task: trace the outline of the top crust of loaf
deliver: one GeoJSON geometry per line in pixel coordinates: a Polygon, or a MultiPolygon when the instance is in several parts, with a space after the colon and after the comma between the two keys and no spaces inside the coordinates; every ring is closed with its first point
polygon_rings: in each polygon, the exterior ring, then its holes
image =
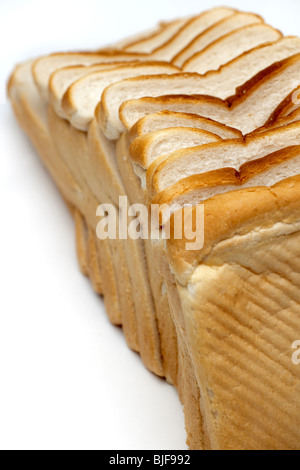
{"type": "MultiPolygon", "coordinates": [[[[223,194],[210,199],[204,203],[204,247],[198,251],[192,251],[186,250],[186,244],[192,241],[184,238],[179,240],[172,237],[167,242],[168,259],[179,282],[186,285],[195,268],[201,263],[205,263],[207,258],[218,250],[222,251],[222,242],[224,242],[224,250],[227,250],[242,237],[247,234],[252,233],[252,242],[261,240],[265,237],[278,236],[299,231],[300,207],[299,203],[300,193],[300,174],[277,184],[270,188],[251,188],[223,194]]],[[[193,228],[195,229],[196,212],[197,206],[185,210],[186,221],[193,221],[193,228]]],[[[171,216],[171,234],[174,233],[174,225],[179,217],[181,210],[171,216]]]]}

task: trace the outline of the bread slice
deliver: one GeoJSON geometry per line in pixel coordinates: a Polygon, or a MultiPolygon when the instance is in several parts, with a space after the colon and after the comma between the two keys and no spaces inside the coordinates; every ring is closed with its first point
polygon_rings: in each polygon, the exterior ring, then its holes
{"type": "Polygon", "coordinates": [[[229,167],[233,168],[238,171],[243,164],[261,158],[290,146],[291,145],[300,145],[299,123],[295,123],[288,126],[251,136],[245,140],[236,140],[204,145],[198,148],[192,148],[175,152],[161,162],[157,159],[149,168],[147,174],[147,183],[149,192],[152,197],[181,180],[192,175],[198,174],[229,167]]]}
{"type": "Polygon", "coordinates": [[[250,133],[257,128],[265,125],[271,115],[278,105],[300,83],[298,78],[300,55],[299,54],[276,64],[263,71],[237,90],[236,95],[226,101],[211,97],[194,95],[195,91],[199,93],[205,91],[200,88],[201,78],[195,74],[177,74],[170,76],[143,77],[125,80],[120,84],[113,84],[104,91],[101,102],[96,109],[96,117],[104,132],[109,138],[116,139],[121,132],[132,127],[137,121],[146,115],[156,113],[164,110],[196,114],[213,119],[240,130],[244,134],[250,133]],[[140,101],[133,100],[120,104],[130,97],[139,99],[145,92],[146,86],[148,86],[148,95],[158,96],[156,98],[144,98],[140,101]],[[178,95],[159,97],[166,89],[178,95]],[[262,99],[264,100],[264,107],[259,106],[262,99]],[[120,119],[117,113],[120,108],[120,119]]]}
{"type": "Polygon", "coordinates": [[[204,93],[210,95],[224,99],[235,94],[237,88],[247,82],[260,72],[277,62],[281,61],[294,55],[300,53],[300,38],[294,37],[284,37],[272,43],[260,46],[249,51],[243,54],[237,58],[221,67],[219,71],[211,71],[201,77],[201,82],[199,76],[199,89],[204,90],[204,93]]]}
{"type": "Polygon", "coordinates": [[[286,117],[291,114],[298,109],[299,109],[300,105],[300,88],[298,87],[290,93],[278,106],[272,114],[269,119],[266,125],[272,124],[282,118],[286,117]]]}
{"type": "MultiPolygon", "coordinates": [[[[87,127],[87,132],[82,132],[58,116],[51,103],[42,100],[36,89],[33,94],[11,79],[11,98],[30,133],[39,143],[42,154],[48,156],[54,177],[61,185],[76,222],[78,254],[82,271],[90,276],[96,291],[104,293],[111,320],[117,324],[123,324],[128,343],[139,352],[148,368],[176,385],[184,405],[189,445],[191,449],[282,449],[299,448],[298,377],[289,352],[295,333],[299,328],[299,215],[300,176],[295,176],[269,188],[236,189],[244,184],[271,184],[299,170],[298,123],[242,138],[242,134],[269,115],[295,87],[298,57],[267,69],[238,91],[234,98],[223,101],[207,96],[182,96],[181,86],[201,88],[198,79],[207,79],[207,86],[222,93],[238,79],[230,76],[229,85],[217,80],[221,72],[216,72],[214,87],[207,76],[177,75],[172,83],[167,76],[135,79],[121,81],[115,88],[116,95],[108,105],[108,114],[113,110],[118,118],[109,124],[112,135],[125,131],[117,142],[107,139],[94,118],[87,127]],[[172,201],[189,195],[184,190],[184,172],[202,165],[205,169],[215,162],[217,170],[205,176],[206,189],[201,186],[202,174],[188,176],[194,204],[205,198],[203,250],[186,248],[194,240],[188,236],[180,240],[124,240],[100,242],[95,235],[96,228],[95,205],[110,201],[119,216],[118,195],[128,195],[130,203],[148,203],[148,198],[135,171],[139,162],[142,176],[149,163],[154,172],[164,163],[166,170],[164,180],[174,176],[178,168],[167,152],[172,145],[182,149],[175,153],[185,156],[186,167],[176,182],[177,193],[170,194],[172,201]],[[42,128],[31,119],[32,129],[25,119],[32,114],[31,97],[34,93],[43,115],[42,128]],[[120,104],[122,117],[136,125],[129,136],[130,127],[120,126],[119,114],[120,104]],[[182,146],[209,140],[216,142],[183,151],[182,146]],[[71,192],[66,179],[60,178],[60,165],[70,176],[71,192]],[[224,122],[238,122],[238,129],[217,122],[222,114],[224,122]],[[137,97],[143,99],[122,105],[123,101],[137,97]],[[129,151],[130,143],[136,159],[132,162],[129,151]],[[225,168],[227,155],[232,169],[225,168]],[[230,192],[217,194],[220,187],[230,192]],[[40,128],[49,138],[44,140],[40,128]],[[155,116],[147,116],[154,109],[155,116]],[[246,166],[239,167],[246,158],[246,166]],[[175,96],[164,96],[171,91],[175,96]]],[[[259,72],[276,61],[288,58],[298,46],[293,38],[279,47],[277,42],[251,51],[247,70],[240,69],[240,76],[251,78],[256,67],[259,72]]],[[[229,17],[235,12],[230,9],[217,9],[187,23],[161,50],[165,54],[180,50],[178,40],[181,34],[183,46],[200,33],[204,18],[217,24],[216,13],[229,17]]],[[[187,221],[195,216],[197,205],[187,211],[187,221]]],[[[172,230],[176,218],[182,216],[181,210],[170,217],[172,230]]],[[[158,40],[158,35],[148,33],[146,41],[158,40]]],[[[136,61],[149,60],[149,56],[139,54],[136,61]]],[[[26,71],[32,81],[30,63],[26,71]]],[[[105,129],[107,115],[102,115],[105,129]]],[[[83,92],[89,93],[88,85],[83,92]]]]}
{"type": "Polygon", "coordinates": [[[259,159],[253,160],[244,164],[237,170],[229,167],[197,175],[182,179],[177,183],[161,192],[152,200],[152,204],[157,204],[163,207],[160,217],[164,225],[172,212],[163,208],[165,204],[172,208],[173,207],[173,212],[189,205],[196,205],[220,194],[238,190],[242,188],[263,186],[264,187],[270,187],[283,180],[300,174],[300,146],[295,146],[288,147],[259,159]]]}
{"type": "Polygon", "coordinates": [[[146,75],[165,73],[173,73],[178,72],[178,68],[170,64],[161,62],[146,62],[142,64],[138,63],[132,63],[110,70],[95,72],[84,77],[78,80],[69,87],[62,100],[62,106],[66,116],[68,117],[73,126],[83,131],[87,131],[89,123],[93,120],[95,109],[100,99],[104,89],[111,84],[125,79],[131,77],[146,75]]]}
{"type": "Polygon", "coordinates": [[[134,140],[130,147],[130,155],[133,161],[143,168],[146,169],[158,158],[171,152],[185,148],[196,146],[200,146],[209,143],[223,140],[218,136],[210,132],[198,129],[177,127],[159,130],[138,138],[134,140]]]}
{"type": "Polygon", "coordinates": [[[180,19],[167,23],[161,23],[159,27],[154,32],[154,33],[143,38],[138,38],[132,41],[128,44],[121,43],[114,47],[122,49],[128,52],[146,53],[150,54],[154,50],[170,40],[183,26],[187,23],[188,19],[180,19]]]}
{"type": "Polygon", "coordinates": [[[150,133],[169,128],[180,127],[186,127],[195,128],[214,133],[218,135],[223,139],[241,138],[242,136],[241,132],[236,129],[228,127],[216,121],[196,115],[184,113],[180,113],[165,111],[156,114],[148,115],[138,121],[129,131],[129,140],[130,144],[136,139],[150,133]]]}
{"type": "MultiPolygon", "coordinates": [[[[184,248],[189,239],[178,240],[172,239],[167,243],[168,257],[176,277],[178,291],[184,310],[184,325],[187,342],[192,345],[191,357],[195,365],[195,373],[201,386],[201,408],[207,427],[205,433],[209,448],[236,449],[290,449],[299,448],[299,418],[294,412],[298,402],[297,384],[298,376],[289,354],[279,352],[289,351],[298,325],[299,313],[299,275],[299,259],[291,259],[291,251],[299,253],[299,179],[281,183],[271,189],[263,188],[242,190],[237,193],[229,193],[210,200],[205,205],[205,244],[202,250],[189,251],[184,248]],[[273,412],[279,408],[279,414],[273,412]]],[[[196,207],[186,211],[187,218],[195,217],[196,207]]],[[[179,316],[177,323],[182,321],[179,316]]]]}
{"type": "MultiPolygon", "coordinates": [[[[32,68],[34,80],[45,101],[48,101],[48,87],[50,78],[53,73],[61,68],[73,66],[84,65],[88,66],[95,64],[115,62],[117,61],[128,62],[142,60],[142,54],[127,53],[123,51],[110,50],[112,51],[101,51],[101,53],[94,52],[68,53],[58,53],[42,57],[38,59],[33,63],[32,68]]],[[[149,56],[145,56],[146,60],[149,56]]]]}
{"type": "Polygon", "coordinates": [[[224,19],[223,19],[200,34],[187,46],[180,52],[177,55],[172,62],[176,65],[181,67],[193,56],[224,36],[236,30],[248,25],[259,23],[263,23],[263,19],[258,15],[247,13],[234,13],[234,14],[224,19]]]}
{"type": "Polygon", "coordinates": [[[183,71],[195,71],[200,74],[206,74],[208,71],[217,70],[223,65],[244,53],[260,45],[279,39],[282,35],[279,31],[275,30],[270,26],[263,24],[253,24],[239,29],[226,35],[207,46],[204,50],[197,53],[183,64],[183,71]]]}

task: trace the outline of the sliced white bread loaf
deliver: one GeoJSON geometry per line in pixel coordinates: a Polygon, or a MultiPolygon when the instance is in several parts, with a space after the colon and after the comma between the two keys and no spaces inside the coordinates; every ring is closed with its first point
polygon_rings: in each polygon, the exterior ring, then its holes
{"type": "MultiPolygon", "coordinates": [[[[123,51],[117,51],[113,50],[111,51],[92,52],[70,53],[56,53],[49,56],[45,56],[38,59],[32,64],[32,71],[35,82],[45,101],[48,101],[48,91],[49,81],[52,74],[59,69],[71,66],[85,65],[87,66],[95,64],[115,62],[117,61],[128,62],[142,60],[142,54],[127,53],[123,51]]],[[[146,56],[147,61],[148,56],[146,56]]]]}

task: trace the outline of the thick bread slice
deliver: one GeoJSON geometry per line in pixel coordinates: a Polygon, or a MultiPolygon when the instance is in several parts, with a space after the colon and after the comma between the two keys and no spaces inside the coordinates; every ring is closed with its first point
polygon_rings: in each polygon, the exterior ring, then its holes
{"type": "MultiPolygon", "coordinates": [[[[226,249],[229,244],[223,243],[227,240],[231,243],[235,241],[239,242],[238,237],[265,226],[266,230],[257,233],[257,238],[264,238],[276,236],[272,231],[283,234],[285,230],[293,229],[289,224],[293,221],[297,221],[299,226],[300,208],[299,202],[300,192],[300,176],[296,176],[290,179],[282,181],[271,188],[252,188],[242,189],[237,192],[231,192],[212,198],[205,202],[204,227],[205,234],[203,249],[195,251],[186,250],[186,238],[176,239],[172,237],[173,230],[171,230],[171,238],[167,242],[168,259],[177,278],[183,285],[187,285],[188,279],[195,269],[203,260],[207,259],[209,254],[217,256],[219,249],[226,249]]],[[[197,205],[186,209],[188,223],[188,213],[192,218],[197,209],[197,205]]],[[[171,218],[171,226],[176,222],[176,212],[171,218]]]]}
{"type": "MultiPolygon", "coordinates": [[[[50,78],[53,73],[61,68],[78,65],[84,65],[88,66],[94,64],[107,63],[119,61],[126,62],[139,61],[143,61],[143,55],[112,50],[113,51],[103,51],[100,53],[93,52],[69,53],[57,53],[39,58],[33,63],[32,70],[34,80],[45,101],[48,101],[48,87],[50,78]]],[[[145,56],[146,61],[148,56],[145,56]]]]}
{"type": "MultiPolygon", "coordinates": [[[[261,71],[267,68],[273,64],[296,54],[300,52],[300,38],[296,37],[283,37],[276,41],[271,43],[259,46],[246,52],[224,65],[217,71],[209,71],[203,77],[203,86],[207,86],[207,93],[223,99],[225,99],[234,94],[237,88],[248,81],[261,71]]],[[[191,67],[187,67],[185,72],[198,72],[191,67]]]]}
{"type": "MultiPolygon", "coordinates": [[[[243,164],[237,172],[234,168],[225,168],[202,174],[189,177],[182,180],[158,194],[152,201],[152,204],[167,204],[174,207],[173,211],[177,210],[185,205],[194,205],[199,204],[214,196],[227,192],[237,190],[241,188],[261,186],[269,187],[283,180],[300,174],[300,146],[291,146],[259,159],[243,164]]],[[[163,211],[162,217],[171,215],[163,211]]]]}
{"type": "Polygon", "coordinates": [[[151,56],[160,60],[170,60],[174,57],[198,35],[219,21],[233,14],[236,10],[220,7],[222,8],[215,8],[189,20],[166,44],[162,45],[152,52],[151,56]]]}
{"type": "Polygon", "coordinates": [[[249,133],[258,128],[265,125],[273,111],[292,90],[299,85],[300,53],[290,58],[275,64],[262,72],[237,90],[237,94],[226,101],[211,97],[193,95],[194,91],[200,93],[202,90],[198,85],[202,78],[194,74],[181,74],[170,76],[143,77],[127,80],[109,87],[104,91],[101,102],[96,111],[96,115],[99,123],[110,138],[117,138],[120,133],[126,129],[130,129],[137,121],[146,115],[152,114],[165,110],[198,114],[215,120],[240,130],[245,134],[249,133]],[[140,97],[144,93],[147,84],[149,88],[148,95],[158,96],[155,98],[145,98],[139,101],[124,102],[127,97],[140,97]],[[175,92],[180,96],[160,96],[166,89],[175,92]],[[119,119],[117,110],[122,102],[119,119]],[[143,86],[138,87],[138,82],[144,82],[143,86]],[[260,106],[263,99],[264,107],[260,106]]]}
{"type": "Polygon", "coordinates": [[[161,23],[159,29],[157,30],[151,35],[142,39],[138,39],[131,42],[131,44],[121,46],[121,48],[127,52],[147,53],[151,53],[151,52],[170,40],[187,22],[189,20],[185,18],[186,19],[180,19],[167,23],[161,23]]]}
{"type": "Polygon", "coordinates": [[[231,61],[242,54],[250,50],[263,44],[278,40],[282,35],[279,31],[274,29],[270,26],[263,24],[256,24],[241,28],[233,32],[228,34],[211,44],[202,51],[196,54],[185,63],[183,65],[183,70],[188,71],[193,70],[200,74],[206,74],[208,71],[217,70],[223,65],[231,61]]]}
{"type": "Polygon", "coordinates": [[[129,141],[130,145],[137,138],[156,131],[175,127],[189,127],[211,132],[218,135],[223,139],[241,138],[242,136],[241,132],[237,129],[231,128],[213,120],[196,115],[184,113],[180,113],[165,111],[155,114],[146,116],[138,121],[129,131],[129,141]]]}
{"type": "MultiPolygon", "coordinates": [[[[121,281],[125,275],[129,276],[131,283],[129,291],[124,293],[125,296],[132,295],[134,302],[135,310],[136,332],[139,347],[139,351],[145,364],[150,370],[154,371],[159,375],[163,375],[159,337],[159,333],[157,330],[155,309],[147,272],[147,267],[145,261],[145,255],[143,251],[142,241],[128,239],[123,242],[124,249],[128,273],[119,271],[120,263],[116,262],[116,269],[118,272],[118,276],[121,281]],[[142,304],[144,309],[139,309],[142,304]],[[135,288],[131,288],[134,284],[135,288]]],[[[115,149],[113,144],[105,139],[94,120],[89,127],[88,136],[88,151],[83,162],[84,165],[82,170],[86,177],[90,187],[96,192],[101,188],[106,192],[107,198],[106,203],[110,199],[114,201],[118,214],[119,212],[119,196],[123,196],[126,194],[123,187],[115,157],[115,149]]],[[[130,312],[128,308],[123,310],[124,320],[130,312]]],[[[73,129],[76,135],[82,134],[78,131],[73,129]]]]}
{"type": "MultiPolygon", "coordinates": [[[[299,328],[299,295],[300,279],[299,246],[300,234],[299,177],[270,188],[253,188],[216,197],[206,202],[204,219],[205,243],[201,250],[193,251],[186,250],[188,239],[178,240],[171,239],[167,244],[168,255],[176,280],[183,311],[178,320],[184,322],[185,340],[191,347],[190,351],[201,393],[204,429],[208,429],[210,448],[227,450],[248,449],[298,449],[300,436],[299,429],[299,396],[298,392],[299,374],[291,360],[291,345],[299,328]],[[220,289],[220,285],[231,288],[220,289]],[[279,414],[273,412],[278,409],[279,414]]],[[[186,211],[186,216],[190,221],[195,216],[196,208],[186,211]]]]}
{"type": "Polygon", "coordinates": [[[178,72],[178,67],[162,62],[147,62],[142,64],[136,63],[121,66],[116,69],[92,73],[87,76],[82,78],[71,85],[63,97],[62,104],[63,110],[73,126],[83,131],[87,131],[88,127],[94,116],[94,112],[97,105],[105,88],[111,84],[125,79],[131,77],[164,73],[174,73],[178,72]]]}
{"type": "Polygon", "coordinates": [[[182,67],[185,62],[217,40],[234,31],[245,26],[264,22],[260,16],[248,13],[236,13],[222,20],[197,36],[197,37],[174,58],[172,62],[178,66],[182,67]]]}
{"type": "Polygon", "coordinates": [[[144,136],[137,138],[131,145],[129,150],[132,160],[142,168],[146,169],[158,158],[175,151],[178,150],[195,146],[200,146],[204,144],[220,141],[223,140],[218,136],[210,132],[202,130],[190,128],[179,128],[170,128],[153,132],[144,136]]]}
{"type": "Polygon", "coordinates": [[[102,70],[108,70],[113,69],[126,64],[126,62],[115,62],[111,63],[97,64],[89,66],[72,66],[60,69],[52,74],[49,81],[49,101],[53,106],[58,115],[63,118],[67,118],[62,107],[62,100],[65,93],[72,84],[73,83],[81,78],[86,76],[92,73],[101,71],[102,70]]]}
{"type": "Polygon", "coordinates": [[[234,140],[212,144],[204,145],[198,148],[187,149],[173,153],[161,163],[155,161],[149,168],[147,174],[147,182],[150,196],[152,197],[181,180],[190,176],[224,168],[231,167],[237,170],[245,163],[261,158],[290,146],[293,145],[300,145],[300,123],[293,123],[288,126],[273,130],[268,131],[264,133],[250,136],[244,140],[234,140]]]}

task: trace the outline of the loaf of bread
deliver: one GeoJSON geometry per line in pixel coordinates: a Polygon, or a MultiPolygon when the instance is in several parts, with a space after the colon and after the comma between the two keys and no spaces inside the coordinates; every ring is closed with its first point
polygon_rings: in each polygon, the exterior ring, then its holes
{"type": "MultiPolygon", "coordinates": [[[[122,326],[129,348],[138,352],[147,368],[176,387],[184,407],[188,446],[194,450],[300,450],[300,369],[292,362],[293,345],[300,335],[300,104],[298,93],[300,82],[300,38],[284,36],[257,15],[223,7],[212,9],[197,16],[160,24],[152,30],[103,49],[79,53],[57,53],[18,65],[10,78],[8,92],[18,121],[30,138],[74,217],[78,259],[82,273],[89,277],[96,292],[103,296],[108,316],[113,324],[122,326]],[[123,197],[130,207],[141,203],[147,210],[145,223],[139,221],[139,236],[125,236],[121,220],[124,214],[123,197]],[[99,206],[114,208],[117,237],[99,237],[99,206]],[[158,226],[154,236],[148,222],[158,206],[158,226]]],[[[130,234],[131,215],[125,224],[130,234]]]]}

